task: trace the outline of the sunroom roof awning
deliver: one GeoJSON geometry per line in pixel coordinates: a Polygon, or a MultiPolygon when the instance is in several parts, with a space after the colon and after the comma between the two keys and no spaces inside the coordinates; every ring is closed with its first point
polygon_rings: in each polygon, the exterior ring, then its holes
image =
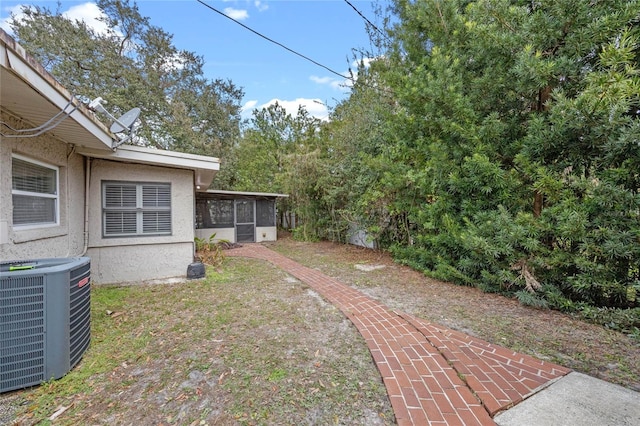
{"type": "Polygon", "coordinates": [[[258,192],[247,192],[239,191],[217,190],[211,190],[211,189],[204,192],[206,194],[219,195],[223,196],[227,196],[234,197],[232,196],[245,197],[266,197],[283,198],[287,198],[290,196],[287,194],[272,193],[258,192]]]}

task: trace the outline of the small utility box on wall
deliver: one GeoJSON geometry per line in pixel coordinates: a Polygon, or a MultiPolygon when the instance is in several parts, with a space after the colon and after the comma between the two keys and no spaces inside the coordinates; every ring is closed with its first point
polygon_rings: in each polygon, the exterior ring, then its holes
{"type": "Polygon", "coordinates": [[[279,198],[289,197],[285,194],[262,193],[209,190],[209,191],[196,193],[196,237],[208,240],[211,235],[215,233],[215,240],[226,240],[232,243],[246,243],[268,241],[273,241],[277,240],[276,201],[279,198]]]}

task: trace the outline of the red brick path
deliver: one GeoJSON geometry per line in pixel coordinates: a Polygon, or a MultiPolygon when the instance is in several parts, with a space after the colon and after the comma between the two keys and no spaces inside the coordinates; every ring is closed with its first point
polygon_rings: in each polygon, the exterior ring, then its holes
{"type": "Polygon", "coordinates": [[[317,270],[306,267],[259,244],[247,244],[239,248],[227,251],[227,255],[255,258],[266,260],[307,284],[336,306],[351,320],[365,340],[385,384],[398,425],[493,425],[492,415],[520,402],[550,382],[569,373],[569,369],[539,360],[425,321],[405,313],[391,311],[388,307],[353,288],[341,283],[317,270]]]}

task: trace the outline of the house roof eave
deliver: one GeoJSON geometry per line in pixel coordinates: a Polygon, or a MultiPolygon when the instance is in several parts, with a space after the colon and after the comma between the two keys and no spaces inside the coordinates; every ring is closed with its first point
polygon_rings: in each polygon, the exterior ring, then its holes
{"type": "Polygon", "coordinates": [[[190,154],[144,147],[129,145],[121,145],[115,150],[106,151],[82,148],[77,150],[78,154],[93,158],[105,159],[115,161],[150,165],[173,168],[193,170],[195,173],[195,180],[196,190],[201,191],[205,191],[209,186],[220,167],[220,163],[219,158],[200,155],[190,154]]]}
{"type": "Polygon", "coordinates": [[[50,74],[9,35],[0,28],[0,106],[8,112],[35,126],[42,124],[61,111],[72,111],[65,120],[49,131],[53,135],[64,142],[78,146],[85,146],[97,149],[111,149],[113,137],[104,124],[97,119],[91,110],[77,99],[50,74]]]}

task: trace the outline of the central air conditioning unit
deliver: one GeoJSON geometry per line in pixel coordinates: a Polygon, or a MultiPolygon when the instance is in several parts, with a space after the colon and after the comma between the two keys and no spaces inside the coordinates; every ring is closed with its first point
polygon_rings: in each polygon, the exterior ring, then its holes
{"type": "Polygon", "coordinates": [[[90,258],[86,257],[58,258],[0,263],[0,393],[36,385],[48,380],[61,378],[80,361],[90,342],[90,258]]]}

